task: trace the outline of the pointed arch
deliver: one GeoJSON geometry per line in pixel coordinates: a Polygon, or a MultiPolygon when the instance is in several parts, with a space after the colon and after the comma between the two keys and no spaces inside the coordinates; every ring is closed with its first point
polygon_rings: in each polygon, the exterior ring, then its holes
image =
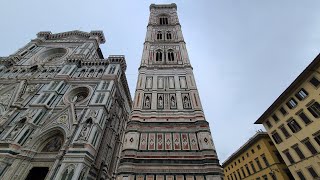
{"type": "Polygon", "coordinates": [[[63,128],[59,127],[53,127],[43,132],[38,135],[36,135],[32,143],[32,149],[38,152],[49,152],[51,151],[46,151],[49,150],[54,150],[52,152],[56,152],[60,150],[62,148],[67,136],[65,131],[63,128]],[[55,143],[57,144],[52,144],[52,146],[49,145],[49,143],[55,143]],[[47,149],[44,148],[48,147],[47,148],[47,149]],[[60,148],[59,149],[59,150],[56,149],[60,148]],[[59,139],[60,137],[60,141],[59,139]]]}

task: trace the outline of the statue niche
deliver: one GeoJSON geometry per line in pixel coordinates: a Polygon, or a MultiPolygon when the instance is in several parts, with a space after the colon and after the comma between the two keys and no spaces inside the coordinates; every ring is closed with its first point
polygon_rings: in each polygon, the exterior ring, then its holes
{"type": "Polygon", "coordinates": [[[78,140],[86,140],[86,139],[88,135],[88,133],[91,127],[93,122],[91,117],[87,119],[83,126],[79,135],[78,140]]]}

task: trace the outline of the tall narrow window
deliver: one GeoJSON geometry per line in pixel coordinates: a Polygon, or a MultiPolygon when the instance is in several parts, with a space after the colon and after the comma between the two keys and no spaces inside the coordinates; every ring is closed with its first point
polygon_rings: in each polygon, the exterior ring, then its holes
{"type": "Polygon", "coordinates": [[[284,107],[282,107],[278,110],[283,114],[281,115],[285,115],[284,116],[288,114],[286,110],[285,111],[284,107]]]}
{"type": "Polygon", "coordinates": [[[111,66],[109,70],[109,74],[114,74],[116,67],[115,66],[111,66]]]}
{"type": "Polygon", "coordinates": [[[300,180],[306,180],[306,179],[302,172],[301,171],[297,171],[297,175],[299,176],[300,180]]]}
{"type": "Polygon", "coordinates": [[[308,167],[307,170],[308,170],[310,174],[314,179],[319,177],[315,170],[314,171],[313,167],[308,167]]]}
{"type": "Polygon", "coordinates": [[[156,61],[162,61],[162,53],[159,49],[156,53],[156,61]]]}
{"type": "Polygon", "coordinates": [[[304,155],[298,146],[299,145],[296,145],[292,147],[301,160],[302,160],[306,157],[304,155]]]}
{"type": "Polygon", "coordinates": [[[259,168],[260,171],[262,168],[261,164],[258,158],[255,158],[255,160],[259,168]]]}
{"type": "Polygon", "coordinates": [[[268,166],[269,168],[269,163],[265,155],[263,154],[262,153],[261,157],[263,160],[267,168],[268,166]]]}
{"type": "Polygon", "coordinates": [[[318,102],[314,102],[312,105],[307,108],[310,112],[315,118],[319,118],[320,116],[320,104],[318,102]]]}
{"type": "Polygon", "coordinates": [[[243,167],[241,167],[241,171],[243,175],[243,177],[246,177],[245,171],[244,171],[243,167]]]}
{"type": "Polygon", "coordinates": [[[297,101],[293,98],[292,98],[286,103],[289,108],[292,109],[297,106],[297,101]]]}
{"type": "Polygon", "coordinates": [[[160,25],[167,25],[168,23],[168,18],[166,17],[160,17],[159,21],[160,19],[160,25]]]}
{"type": "Polygon", "coordinates": [[[318,145],[320,146],[320,133],[315,133],[317,134],[313,136],[316,136],[314,138],[318,145]]]}
{"type": "Polygon", "coordinates": [[[93,146],[95,146],[99,135],[100,134],[96,131],[93,138],[92,143],[93,146]]]}
{"type": "Polygon", "coordinates": [[[268,119],[265,124],[269,127],[267,128],[271,128],[272,126],[272,125],[268,119]]]}
{"type": "Polygon", "coordinates": [[[299,114],[298,115],[306,125],[311,123],[312,121],[306,116],[304,112],[302,112],[299,114]]]}
{"type": "Polygon", "coordinates": [[[310,139],[305,139],[307,140],[303,140],[303,142],[308,149],[312,155],[314,155],[318,153],[314,146],[312,144],[309,140],[310,139]]]}
{"type": "Polygon", "coordinates": [[[163,32],[159,31],[157,33],[157,39],[160,40],[162,39],[162,33],[163,32]]]}
{"type": "Polygon", "coordinates": [[[22,137],[19,139],[18,143],[22,145],[25,143],[32,131],[31,132],[29,128],[28,130],[26,130],[22,137]]]}
{"type": "Polygon", "coordinates": [[[256,173],[256,170],[254,165],[252,161],[250,162],[249,162],[251,166],[254,173],[256,173]]]}
{"type": "Polygon", "coordinates": [[[287,124],[289,128],[290,128],[293,133],[295,133],[301,130],[301,126],[293,119],[289,120],[287,124]]]}
{"type": "Polygon", "coordinates": [[[290,150],[287,150],[283,152],[291,164],[295,163],[295,162],[289,151],[290,150]]]}
{"type": "Polygon", "coordinates": [[[289,138],[291,136],[287,130],[284,126],[283,124],[280,128],[280,129],[286,138],[289,138]]]}
{"type": "Polygon", "coordinates": [[[249,168],[247,164],[246,163],[245,167],[247,171],[249,176],[251,175],[250,169],[249,168]]]}
{"type": "Polygon", "coordinates": [[[169,40],[173,39],[172,38],[172,36],[171,32],[167,32],[166,36],[168,37],[165,37],[169,40]]]}
{"type": "Polygon", "coordinates": [[[282,140],[280,136],[277,132],[274,132],[272,135],[272,137],[276,144],[278,144],[282,142],[282,140]]]}
{"type": "Polygon", "coordinates": [[[104,81],[102,84],[101,88],[102,90],[106,90],[108,88],[109,82],[108,81],[104,81]]]}
{"type": "Polygon", "coordinates": [[[168,60],[170,61],[174,61],[174,52],[171,50],[169,50],[168,53],[168,60]]]}
{"type": "Polygon", "coordinates": [[[302,88],[299,92],[295,94],[295,95],[300,101],[307,97],[308,96],[308,92],[304,89],[302,88]]]}
{"type": "Polygon", "coordinates": [[[278,123],[279,119],[276,114],[273,114],[272,117],[276,123],[277,121],[278,123]]]}
{"type": "Polygon", "coordinates": [[[318,87],[320,85],[320,81],[315,77],[312,77],[309,81],[314,87],[318,87]]]}
{"type": "Polygon", "coordinates": [[[242,179],[239,169],[238,168],[237,173],[240,179],[242,179]]]}

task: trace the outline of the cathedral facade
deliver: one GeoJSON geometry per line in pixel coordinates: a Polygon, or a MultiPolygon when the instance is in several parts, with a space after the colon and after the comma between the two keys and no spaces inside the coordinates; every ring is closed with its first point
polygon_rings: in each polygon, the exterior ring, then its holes
{"type": "Polygon", "coordinates": [[[89,33],[78,31],[72,31],[55,34],[48,32],[39,32],[36,38],[12,55],[8,57],[2,57],[0,63],[0,112],[1,116],[0,123],[0,179],[11,180],[26,180],[58,179],[69,180],[112,179],[117,166],[118,158],[125,128],[131,109],[131,98],[125,74],[126,66],[124,56],[111,56],[104,58],[98,46],[106,41],[102,31],[93,31],[89,33]]]}
{"type": "Polygon", "coordinates": [[[126,65],[124,56],[111,56],[104,58],[99,46],[106,41],[102,31],[93,31],[89,32],[75,31],[53,34],[49,32],[39,32],[36,38],[12,55],[0,59],[0,179],[13,180],[102,180],[106,179],[129,180],[222,180],[223,172],[219,162],[208,124],[204,114],[178,17],[176,4],[157,5],[150,5],[150,14],[135,94],[132,102],[125,73],[126,65]]]}

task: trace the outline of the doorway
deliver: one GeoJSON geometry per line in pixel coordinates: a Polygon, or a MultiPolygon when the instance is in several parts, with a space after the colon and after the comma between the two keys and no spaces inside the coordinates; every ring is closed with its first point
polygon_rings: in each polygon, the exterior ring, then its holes
{"type": "Polygon", "coordinates": [[[44,180],[49,170],[49,168],[47,167],[33,167],[29,172],[29,173],[26,179],[24,180],[44,180]]]}

